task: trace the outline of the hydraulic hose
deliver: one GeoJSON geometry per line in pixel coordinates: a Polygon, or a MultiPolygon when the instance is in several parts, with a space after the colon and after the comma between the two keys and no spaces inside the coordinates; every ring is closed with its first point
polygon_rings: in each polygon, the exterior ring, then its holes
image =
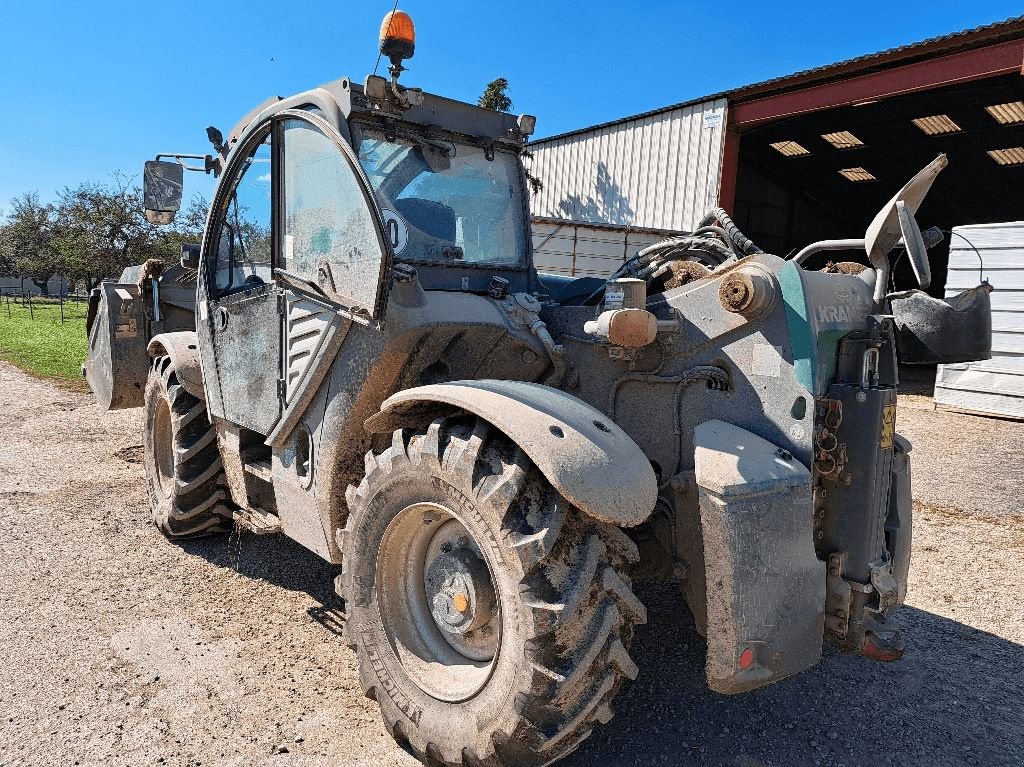
{"type": "MultiPolygon", "coordinates": [[[[764,252],[742,233],[724,209],[716,207],[702,218],[694,232],[660,241],[644,248],[627,260],[608,279],[612,280],[627,276],[649,280],[655,271],[669,261],[682,259],[699,261],[712,269],[731,259],[743,257],[764,252]]],[[[603,285],[584,300],[582,305],[596,305],[605,291],[603,285]]]]}
{"type": "Polygon", "coordinates": [[[699,228],[713,224],[717,221],[727,234],[729,242],[736,247],[739,256],[764,253],[761,249],[754,244],[752,240],[745,236],[725,210],[721,206],[711,210],[698,224],[699,228]]]}

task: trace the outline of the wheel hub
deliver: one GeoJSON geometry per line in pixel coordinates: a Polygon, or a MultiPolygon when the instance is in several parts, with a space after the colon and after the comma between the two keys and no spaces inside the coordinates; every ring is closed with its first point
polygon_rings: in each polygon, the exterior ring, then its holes
{"type": "Polygon", "coordinates": [[[425,581],[425,589],[432,616],[439,629],[449,633],[466,634],[484,627],[492,618],[495,605],[495,595],[485,563],[471,549],[459,548],[438,554],[428,565],[425,581]]]}
{"type": "Polygon", "coordinates": [[[409,677],[424,691],[438,699],[453,702],[469,699],[487,683],[499,653],[502,634],[502,614],[500,600],[489,564],[473,535],[455,510],[435,503],[422,502],[409,505],[396,515],[381,538],[376,577],[378,606],[387,637],[409,677]]]}

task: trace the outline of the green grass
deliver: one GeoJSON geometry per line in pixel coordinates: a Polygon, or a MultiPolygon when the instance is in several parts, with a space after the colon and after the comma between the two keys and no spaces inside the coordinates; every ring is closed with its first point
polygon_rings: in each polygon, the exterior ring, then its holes
{"type": "Polygon", "coordinates": [[[56,303],[33,303],[31,310],[5,298],[0,303],[0,357],[37,376],[72,384],[72,388],[78,389],[82,387],[81,365],[87,355],[88,345],[85,329],[86,304],[82,303],[65,303],[65,320],[62,325],[60,306],[56,303]]]}

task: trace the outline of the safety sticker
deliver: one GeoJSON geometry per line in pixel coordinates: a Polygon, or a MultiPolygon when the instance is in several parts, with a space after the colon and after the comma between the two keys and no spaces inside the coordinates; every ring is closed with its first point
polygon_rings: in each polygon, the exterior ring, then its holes
{"type": "Polygon", "coordinates": [[[894,432],[896,407],[895,405],[886,405],[883,411],[883,418],[880,445],[880,449],[883,450],[892,448],[894,432]]]}

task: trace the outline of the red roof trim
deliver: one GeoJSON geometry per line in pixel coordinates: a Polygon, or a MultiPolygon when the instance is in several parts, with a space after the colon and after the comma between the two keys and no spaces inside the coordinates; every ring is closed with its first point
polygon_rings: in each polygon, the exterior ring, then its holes
{"type": "Polygon", "coordinates": [[[902,94],[1005,74],[1024,71],[1024,41],[1017,40],[983,48],[965,50],[954,54],[799,90],[780,93],[776,95],[732,105],[729,111],[729,123],[736,126],[748,125],[787,116],[867,101],[883,99],[902,94]]]}

